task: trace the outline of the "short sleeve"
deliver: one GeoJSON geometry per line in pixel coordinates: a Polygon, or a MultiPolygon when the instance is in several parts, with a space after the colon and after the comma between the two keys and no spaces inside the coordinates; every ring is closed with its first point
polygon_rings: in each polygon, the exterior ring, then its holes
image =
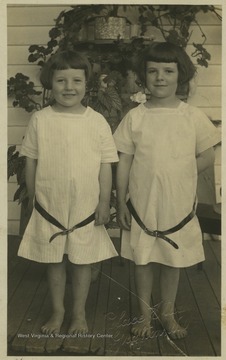
{"type": "Polygon", "coordinates": [[[37,131],[37,118],[36,113],[34,113],[31,118],[28,125],[25,135],[25,136],[23,140],[21,149],[20,154],[28,157],[33,159],[37,159],[38,157],[38,150],[37,131]]]}
{"type": "Polygon", "coordinates": [[[199,154],[204,151],[217,144],[221,141],[221,134],[219,130],[213,124],[206,115],[205,113],[198,109],[195,109],[194,116],[194,120],[196,131],[196,153],[199,154]]]}
{"type": "Polygon", "coordinates": [[[111,129],[106,120],[104,118],[102,124],[100,128],[100,139],[101,159],[101,163],[109,163],[118,162],[118,156],[117,151],[112,134],[111,129]]]}
{"type": "Polygon", "coordinates": [[[131,122],[132,118],[131,117],[130,112],[128,112],[119,125],[116,130],[113,136],[115,141],[116,146],[118,151],[125,153],[129,155],[133,155],[135,152],[135,146],[132,139],[131,122]]]}

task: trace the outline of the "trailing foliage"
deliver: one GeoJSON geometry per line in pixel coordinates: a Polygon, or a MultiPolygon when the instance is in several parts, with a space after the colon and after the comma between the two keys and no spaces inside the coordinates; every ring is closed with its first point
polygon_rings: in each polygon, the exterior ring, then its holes
{"type": "Polygon", "coordinates": [[[11,77],[7,82],[7,86],[8,96],[10,97],[14,97],[13,105],[14,107],[18,106],[25,109],[27,112],[31,112],[34,110],[39,110],[41,107],[40,103],[34,100],[34,97],[42,94],[42,91],[39,91],[35,90],[34,86],[35,86],[33,82],[29,81],[29,77],[22,74],[23,73],[18,73],[14,76],[16,77],[11,77]]]}
{"type": "Polygon", "coordinates": [[[25,181],[25,156],[19,156],[19,152],[16,149],[16,145],[13,145],[8,148],[7,158],[8,166],[8,175],[7,173],[8,179],[8,181],[10,177],[16,175],[17,182],[18,186],[19,186],[14,195],[14,201],[18,200],[18,203],[26,202],[28,199],[27,195],[27,191],[25,181]]]}

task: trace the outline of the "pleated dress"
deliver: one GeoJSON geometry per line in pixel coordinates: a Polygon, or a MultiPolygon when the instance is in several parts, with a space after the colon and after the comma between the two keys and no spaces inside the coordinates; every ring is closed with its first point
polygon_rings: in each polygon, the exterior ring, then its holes
{"type": "MultiPolygon", "coordinates": [[[[114,134],[114,138],[118,151],[134,156],[129,176],[129,197],[139,217],[148,229],[164,231],[172,228],[178,224],[191,212],[196,199],[197,181],[197,169],[196,156],[216,144],[220,141],[220,133],[203,112],[187,103],[180,102],[178,108],[147,108],[143,103],[131,110],[124,118],[114,134]]],[[[204,253],[202,243],[202,235],[196,215],[183,228],[167,236],[177,244],[179,248],[175,249],[172,245],[160,238],[146,234],[132,217],[131,231],[123,231],[121,255],[137,264],[144,265],[150,262],[155,262],[174,267],[187,267],[204,260],[204,253]]]]}
{"type": "MultiPolygon", "coordinates": [[[[35,194],[38,202],[44,209],[67,229],[69,229],[91,215],[95,210],[99,201],[100,188],[98,179],[101,163],[118,162],[117,152],[110,128],[103,116],[92,109],[88,106],[83,114],[76,114],[56,112],[49,106],[33,114],[28,126],[21,150],[21,154],[37,160],[37,164],[35,184],[35,194]]],[[[88,264],[98,262],[118,255],[104,226],[94,226],[94,221],[85,226],[65,235],[59,235],[53,241],[49,242],[52,235],[60,231],[57,227],[48,221],[34,208],[20,245],[18,255],[38,262],[51,263],[61,262],[64,254],[68,254],[69,261],[76,264],[88,264]]]]}

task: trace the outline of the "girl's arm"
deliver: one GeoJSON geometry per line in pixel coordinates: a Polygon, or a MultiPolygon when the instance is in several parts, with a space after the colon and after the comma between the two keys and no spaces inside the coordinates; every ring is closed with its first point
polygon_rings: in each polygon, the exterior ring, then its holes
{"type": "Polygon", "coordinates": [[[29,198],[27,210],[27,215],[30,215],[32,211],[33,207],[33,202],[35,194],[35,179],[37,163],[37,159],[33,159],[28,157],[26,157],[25,176],[26,185],[28,194],[28,198],[29,198]]]}
{"type": "Polygon", "coordinates": [[[109,222],[110,212],[110,202],[112,183],[112,173],[111,164],[109,163],[102,163],[100,169],[99,177],[100,191],[99,202],[97,207],[95,211],[95,225],[101,225],[105,224],[109,222]]]}
{"type": "Polygon", "coordinates": [[[117,212],[117,216],[119,224],[123,229],[130,230],[131,220],[131,216],[126,204],[126,197],[128,189],[129,177],[130,170],[132,163],[133,159],[133,155],[129,155],[124,153],[120,153],[118,166],[117,167],[117,176],[116,180],[117,184],[117,205],[118,207],[117,212]]]}
{"type": "Polygon", "coordinates": [[[214,150],[212,147],[208,149],[199,154],[196,158],[197,164],[198,173],[199,173],[205,170],[209,167],[213,165],[214,163],[215,155],[214,150]]]}

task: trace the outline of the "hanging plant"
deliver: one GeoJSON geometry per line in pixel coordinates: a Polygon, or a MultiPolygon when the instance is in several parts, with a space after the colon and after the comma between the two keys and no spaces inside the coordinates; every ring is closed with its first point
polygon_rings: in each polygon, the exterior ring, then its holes
{"type": "Polygon", "coordinates": [[[219,13],[219,9],[212,5],[144,5],[139,7],[140,16],[138,17],[141,24],[142,34],[145,34],[148,25],[150,24],[160,30],[162,35],[165,40],[185,48],[190,40],[192,33],[191,25],[197,25],[202,39],[203,39],[202,43],[193,43],[195,50],[192,54],[192,56],[197,58],[197,63],[202,66],[208,67],[208,62],[212,57],[204,47],[206,40],[206,36],[202,29],[202,28],[197,19],[197,15],[201,13],[212,13],[222,22],[222,18],[219,13]]]}

